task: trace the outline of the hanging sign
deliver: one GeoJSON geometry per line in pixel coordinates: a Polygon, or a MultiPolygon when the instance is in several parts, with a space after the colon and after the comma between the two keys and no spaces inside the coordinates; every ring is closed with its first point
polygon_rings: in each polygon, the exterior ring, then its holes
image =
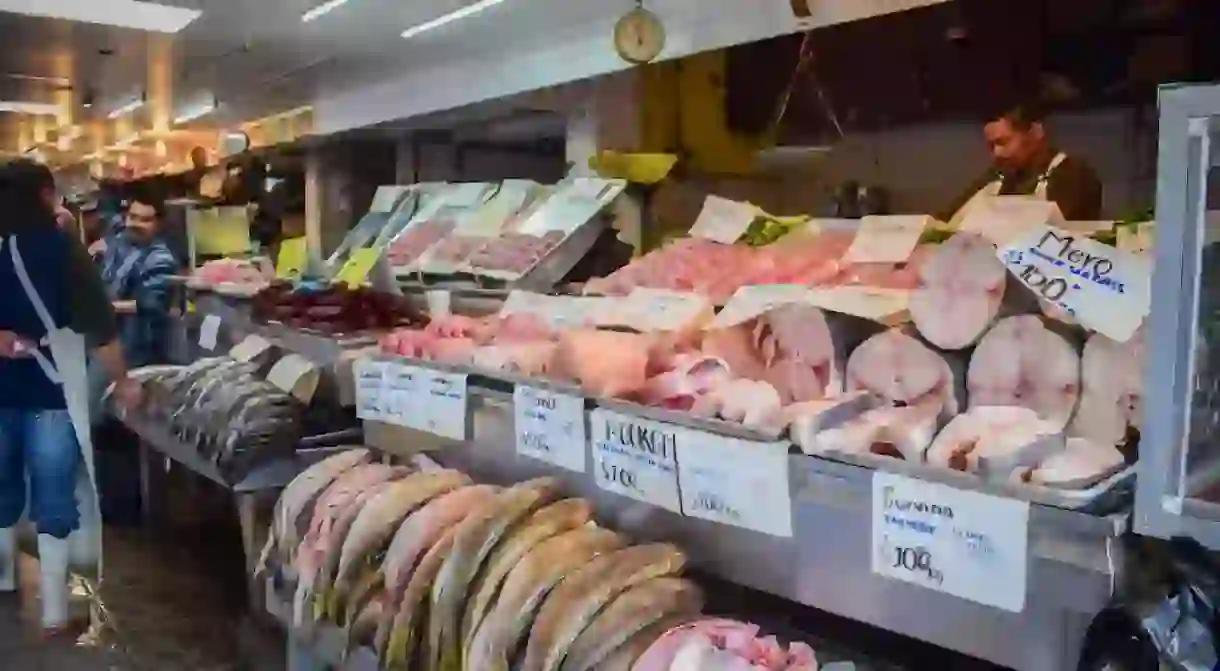
{"type": "Polygon", "coordinates": [[[518,384],[514,390],[514,407],[517,454],[544,461],[577,473],[585,473],[587,444],[583,398],[518,384]]]}
{"type": "Polygon", "coordinates": [[[589,438],[593,456],[594,479],[599,488],[639,501],[664,508],[676,513],[681,513],[681,500],[678,487],[677,450],[678,432],[674,426],[598,408],[590,414],[589,438]]]}
{"type": "Polygon", "coordinates": [[[998,251],[998,255],[1012,274],[1035,293],[1037,297],[1064,311],[1075,321],[1085,327],[1120,342],[1128,341],[1143,322],[1150,309],[1150,264],[1147,258],[1053,227],[1035,225],[998,251]]]}
{"type": "Polygon", "coordinates": [[[685,515],[785,538],[793,537],[789,473],[789,442],[778,442],[768,444],[682,428],[677,439],[678,467],[682,510],[685,515]]]}
{"type": "Polygon", "coordinates": [[[943,485],[878,471],[873,475],[871,563],[873,573],[1018,614],[1024,610],[1027,586],[1029,504],[1023,501],[960,490],[943,485]]]}

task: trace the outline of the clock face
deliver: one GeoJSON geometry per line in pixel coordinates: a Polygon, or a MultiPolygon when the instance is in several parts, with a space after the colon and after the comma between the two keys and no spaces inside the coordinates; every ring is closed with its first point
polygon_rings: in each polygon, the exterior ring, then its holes
{"type": "Polygon", "coordinates": [[[629,62],[637,64],[647,63],[656,59],[665,48],[665,31],[658,17],[647,9],[637,8],[623,17],[615,26],[614,37],[616,49],[620,57],[629,62]]]}

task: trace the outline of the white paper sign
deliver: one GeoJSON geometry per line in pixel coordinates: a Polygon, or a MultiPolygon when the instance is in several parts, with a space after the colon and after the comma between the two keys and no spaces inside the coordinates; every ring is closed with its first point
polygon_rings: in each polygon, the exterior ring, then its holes
{"type": "Polygon", "coordinates": [[[379,361],[368,359],[357,359],[352,365],[355,382],[356,408],[357,418],[368,421],[380,421],[384,418],[382,397],[386,364],[379,361]]]}
{"type": "Polygon", "coordinates": [[[914,250],[926,226],[933,220],[929,216],[866,216],[862,220],[852,244],[843,257],[845,262],[854,263],[898,263],[905,262],[914,250]]]}
{"type": "Polygon", "coordinates": [[[699,216],[690,231],[690,236],[707,239],[725,244],[734,244],[745,233],[758,214],[757,209],[752,205],[709,195],[706,200],[699,216]]]}
{"type": "Polygon", "coordinates": [[[422,370],[417,367],[394,363],[386,366],[383,381],[383,420],[394,425],[410,428],[420,428],[423,424],[423,418],[426,412],[426,407],[422,395],[422,370]]]}
{"type": "Polygon", "coordinates": [[[873,477],[871,564],[873,573],[1011,612],[1022,612],[1025,606],[1027,583],[1029,503],[1022,501],[959,490],[946,486],[878,471],[873,477]]]}
{"type": "Polygon", "coordinates": [[[598,408],[590,414],[590,441],[593,457],[594,478],[599,488],[639,501],[664,508],[677,513],[681,513],[681,501],[679,493],[676,451],[678,432],[674,426],[598,408]]]}
{"type": "Polygon", "coordinates": [[[579,473],[585,473],[587,441],[583,398],[520,385],[514,388],[514,409],[517,452],[521,455],[536,459],[579,473]]]}
{"type": "Polygon", "coordinates": [[[233,359],[244,362],[249,362],[268,350],[273,346],[270,342],[258,335],[249,335],[241,342],[230,350],[229,355],[233,359]]]}
{"type": "Polygon", "coordinates": [[[467,404],[468,398],[467,375],[424,370],[422,377],[422,384],[424,392],[421,426],[415,427],[420,429],[449,439],[463,441],[467,439],[467,404]]]}
{"type": "Polygon", "coordinates": [[[793,537],[789,475],[789,442],[779,442],[767,444],[691,430],[685,431],[691,435],[678,437],[679,478],[683,513],[690,517],[708,520],[786,538],[793,537]]]}
{"type": "Polygon", "coordinates": [[[1148,259],[1057,228],[1040,226],[1032,228],[998,251],[999,257],[1011,273],[1034,292],[1037,297],[1064,311],[1079,324],[1120,342],[1128,341],[1143,322],[1150,309],[1150,263],[1148,259]]]}
{"type": "Polygon", "coordinates": [[[825,310],[842,313],[892,325],[906,320],[912,292],[907,290],[862,286],[843,286],[810,290],[806,303],[825,310]]]}
{"type": "Polygon", "coordinates": [[[301,403],[310,403],[320,381],[320,375],[315,365],[309,360],[299,354],[288,354],[279,360],[269,371],[266,378],[267,382],[298,399],[301,403]]]}
{"type": "Polygon", "coordinates": [[[779,307],[793,303],[802,303],[808,299],[809,287],[802,285],[791,285],[773,284],[771,285],[750,285],[739,288],[721,310],[711,324],[711,328],[726,328],[746,322],[779,307]]]}
{"type": "Polygon", "coordinates": [[[1011,241],[1027,232],[1032,227],[1056,224],[1064,219],[1056,203],[1027,196],[997,196],[978,199],[972,203],[959,229],[978,233],[1000,247],[1008,245],[1011,241]]]}
{"type": "Polygon", "coordinates": [[[199,340],[199,346],[208,351],[214,351],[217,346],[219,330],[222,322],[221,318],[216,315],[207,315],[201,324],[199,340]]]}
{"type": "Polygon", "coordinates": [[[700,322],[713,316],[714,308],[708,297],[698,294],[648,288],[637,288],[627,297],[615,303],[609,313],[600,316],[597,324],[605,326],[623,326],[643,332],[658,331],[678,331],[697,326],[700,322]]]}

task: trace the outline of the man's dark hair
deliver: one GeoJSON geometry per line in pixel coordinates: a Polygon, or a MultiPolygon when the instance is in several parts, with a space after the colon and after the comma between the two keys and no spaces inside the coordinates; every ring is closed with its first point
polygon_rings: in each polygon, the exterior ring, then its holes
{"type": "Polygon", "coordinates": [[[54,176],[48,167],[38,162],[23,157],[6,162],[0,170],[0,178],[8,188],[25,189],[32,193],[39,193],[47,189],[55,189],[55,183],[54,176]]]}
{"type": "Polygon", "coordinates": [[[1042,105],[1036,101],[1022,101],[1016,102],[1008,101],[1003,104],[992,108],[985,116],[985,122],[990,123],[1001,120],[1006,120],[1017,130],[1025,131],[1030,129],[1033,125],[1044,121],[1046,114],[1042,105]]]}
{"type": "Polygon", "coordinates": [[[158,219],[163,219],[165,215],[165,203],[164,199],[150,193],[137,191],[131,195],[131,204],[139,203],[153,208],[158,219]]]}

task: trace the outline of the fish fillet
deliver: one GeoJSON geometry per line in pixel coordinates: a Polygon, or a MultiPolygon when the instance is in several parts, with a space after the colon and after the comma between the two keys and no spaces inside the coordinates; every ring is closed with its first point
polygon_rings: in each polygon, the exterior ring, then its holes
{"type": "Polygon", "coordinates": [[[696,615],[703,608],[703,591],[689,581],[677,578],[657,578],[640,584],[622,593],[606,606],[575,639],[561,665],[561,671],[589,671],[635,634],[649,626],[670,617],[696,615]]]}
{"type": "Polygon", "coordinates": [[[1080,359],[1075,348],[1068,340],[1049,328],[1040,316],[1022,315],[1001,320],[980,341],[970,360],[967,379],[970,406],[1017,406],[1031,409],[1042,419],[1053,423],[1061,430],[1066,427],[1076,411],[1081,382],[1080,359]]]}
{"type": "Polygon", "coordinates": [[[866,391],[884,400],[887,405],[908,405],[918,403],[928,398],[940,398],[944,406],[944,414],[948,416],[956,415],[959,411],[955,375],[944,358],[900,329],[891,329],[875,336],[863,343],[852,354],[847,363],[847,387],[849,391],[866,391]]]}
{"type": "Polygon", "coordinates": [[[438,671],[459,668],[461,663],[461,620],[468,593],[481,567],[509,530],[556,496],[557,482],[550,478],[542,478],[513,486],[497,496],[493,510],[470,516],[458,525],[454,551],[445,562],[432,589],[429,611],[428,644],[429,662],[424,668],[438,671]]]}
{"type": "Polygon", "coordinates": [[[636,663],[653,644],[668,631],[689,621],[688,617],[667,618],[646,627],[633,635],[625,642],[613,650],[599,663],[594,667],[595,671],[633,671],[636,663]]]}
{"type": "Polygon", "coordinates": [[[1007,270],[997,257],[994,245],[980,236],[970,233],[960,233],[953,236],[931,253],[919,270],[919,287],[911,297],[910,310],[912,320],[922,336],[937,347],[946,350],[959,350],[974,344],[987,330],[999,313],[1004,298],[1008,280],[1007,270]]]}
{"type": "Polygon", "coordinates": [[[463,650],[467,649],[473,632],[491,609],[508,574],[535,547],[544,541],[587,524],[592,519],[592,505],[583,499],[568,499],[550,505],[538,511],[507,536],[488,560],[485,569],[473,589],[462,624],[463,650]]]}
{"type": "Polygon", "coordinates": [[[1063,440],[1055,423],[1040,420],[1029,408],[1006,406],[977,406],[953,419],[941,432],[926,453],[927,463],[959,471],[977,473],[989,479],[1006,479],[1018,468],[1033,466],[1065,448],[1063,440]]]}
{"type": "Polygon", "coordinates": [[[507,671],[512,656],[534,622],[536,612],[552,589],[564,579],[587,566],[610,566],[607,553],[612,553],[623,546],[623,538],[610,531],[591,526],[546,540],[528,554],[520,564],[511,571],[492,610],[483,620],[473,635],[467,651],[467,667],[490,671],[507,671]]]}
{"type": "Polygon", "coordinates": [[[573,642],[593,618],[610,601],[627,589],[650,579],[677,574],[686,564],[686,556],[674,546],[666,544],[654,544],[628,548],[606,556],[606,562],[593,562],[567,579],[548,596],[531,632],[522,671],[556,671],[573,642]]]}
{"type": "Polygon", "coordinates": [[[1093,334],[1085,344],[1081,362],[1082,380],[1079,408],[1069,428],[1069,435],[1104,445],[1121,446],[1126,442],[1129,428],[1140,429],[1142,421],[1144,370],[1147,348],[1142,327],[1128,342],[1120,343],[1100,334],[1093,334]]]}
{"type": "Polygon", "coordinates": [[[458,529],[454,527],[444,532],[441,538],[424,554],[406,586],[400,605],[390,626],[379,627],[375,643],[384,668],[393,668],[410,664],[417,658],[431,657],[431,652],[419,650],[421,644],[426,642],[423,630],[429,592],[445,560],[452,554],[458,529]]]}
{"type": "Polygon", "coordinates": [[[1124,455],[1115,447],[1080,438],[1068,438],[1064,450],[1044,460],[1034,468],[1014,471],[1014,480],[1018,482],[1067,489],[1081,489],[1092,486],[1104,478],[1118,471],[1125,463],[1124,455]]]}

